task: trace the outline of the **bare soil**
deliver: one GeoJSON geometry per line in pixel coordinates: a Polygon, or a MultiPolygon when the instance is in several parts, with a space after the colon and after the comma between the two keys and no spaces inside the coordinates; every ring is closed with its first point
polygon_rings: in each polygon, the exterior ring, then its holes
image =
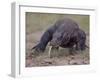
{"type": "MultiPolygon", "coordinates": [[[[36,45],[39,41],[41,36],[42,36],[43,32],[44,31],[40,31],[36,32],[29,34],[26,35],[26,67],[30,67],[45,66],[54,66],[69,65],[86,65],[90,63],[89,53],[89,49],[87,49],[84,51],[77,51],[73,52],[73,55],[69,53],[68,49],[64,48],[61,48],[57,51],[51,53],[51,58],[48,54],[49,46],[47,46],[46,51],[43,53],[34,53],[34,49],[32,52],[31,48],[36,45]]],[[[87,40],[87,44],[89,40],[89,39],[88,37],[87,40]]]]}

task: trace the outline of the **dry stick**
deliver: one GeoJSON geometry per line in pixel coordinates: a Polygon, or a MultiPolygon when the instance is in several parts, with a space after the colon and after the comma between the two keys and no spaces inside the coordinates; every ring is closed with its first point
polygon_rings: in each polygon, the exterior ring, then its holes
{"type": "Polygon", "coordinates": [[[51,57],[51,53],[50,55],[52,47],[51,45],[49,48],[49,53],[48,51],[49,57],[51,57]]]}

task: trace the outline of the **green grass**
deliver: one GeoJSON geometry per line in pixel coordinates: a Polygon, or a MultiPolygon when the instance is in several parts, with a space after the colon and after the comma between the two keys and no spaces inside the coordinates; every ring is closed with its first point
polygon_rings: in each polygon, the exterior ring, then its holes
{"type": "Polygon", "coordinates": [[[89,32],[89,15],[81,15],[67,14],[57,14],[43,13],[38,13],[26,12],[26,32],[29,33],[27,34],[32,33],[38,30],[39,31],[40,30],[44,30],[53,25],[57,20],[65,18],[70,18],[74,20],[79,24],[80,28],[81,28],[87,32],[89,32]]]}

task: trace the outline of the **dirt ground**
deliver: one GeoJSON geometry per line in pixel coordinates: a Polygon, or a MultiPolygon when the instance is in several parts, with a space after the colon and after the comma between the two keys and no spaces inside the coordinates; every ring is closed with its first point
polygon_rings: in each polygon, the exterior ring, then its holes
{"type": "Polygon", "coordinates": [[[64,48],[61,48],[57,51],[55,51],[51,52],[51,59],[48,52],[49,48],[49,46],[47,46],[46,51],[43,53],[34,53],[34,49],[32,52],[31,48],[36,45],[36,42],[37,44],[39,40],[43,33],[44,32],[39,31],[37,32],[33,33],[35,34],[31,33],[33,34],[29,34],[25,37],[27,37],[26,40],[27,38],[26,42],[27,40],[26,46],[26,50],[27,48],[26,53],[26,67],[30,67],[45,66],[53,66],[68,65],[85,65],[90,63],[89,60],[90,60],[89,55],[89,49],[87,49],[84,51],[75,51],[74,50],[73,55],[69,53],[68,49],[64,48]],[[35,40],[32,40],[33,39],[35,40]]]}

